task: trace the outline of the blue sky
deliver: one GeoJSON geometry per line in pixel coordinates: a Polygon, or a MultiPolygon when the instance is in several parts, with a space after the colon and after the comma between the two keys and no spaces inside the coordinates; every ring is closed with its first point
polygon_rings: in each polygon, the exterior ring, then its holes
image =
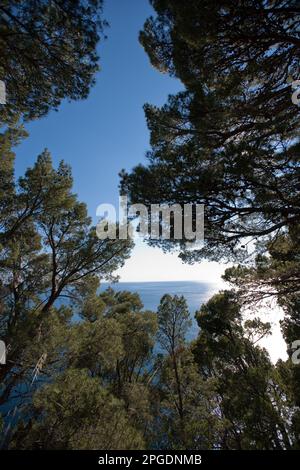
{"type": "MultiPolygon", "coordinates": [[[[105,0],[104,16],[111,25],[106,32],[108,38],[99,45],[101,69],[96,78],[96,84],[92,89],[88,99],[80,102],[63,103],[58,112],[52,112],[46,117],[27,125],[30,135],[17,149],[16,171],[17,175],[23,174],[27,167],[32,165],[38,155],[46,148],[51,152],[55,166],[62,158],[71,165],[74,178],[74,189],[80,200],[87,203],[89,214],[95,219],[96,209],[99,204],[106,203],[117,205],[118,195],[119,171],[123,168],[129,170],[135,165],[145,161],[145,154],[149,146],[149,135],[142,106],[147,102],[160,106],[165,103],[168,95],[175,93],[182,89],[181,83],[177,80],[159,72],[152,67],[146,54],[138,41],[138,35],[147,17],[154,13],[148,0],[105,0]]],[[[183,265],[175,254],[163,254],[161,250],[147,247],[144,243],[138,243],[125,267],[119,273],[123,281],[203,280],[219,282],[223,267],[213,263],[205,263],[192,266],[183,265]]]]}
{"type": "Polygon", "coordinates": [[[62,158],[71,165],[73,170],[75,189],[81,199],[87,203],[90,214],[95,215],[96,206],[102,202],[116,203],[118,195],[118,172],[123,168],[129,169],[144,160],[145,151],[149,148],[149,134],[144,117],[143,106],[146,101],[160,106],[165,102],[168,95],[177,91],[181,88],[180,82],[165,74],[161,74],[152,67],[146,54],[138,41],[138,34],[145,20],[153,11],[148,0],[105,0],[104,17],[110,22],[110,28],[106,29],[107,39],[99,45],[101,70],[96,76],[96,84],[92,89],[88,99],[80,102],[63,103],[58,112],[52,112],[45,118],[36,121],[27,126],[31,136],[18,148],[17,171],[21,175],[27,167],[32,164],[38,154],[46,147],[51,151],[55,164],[62,158]]]}

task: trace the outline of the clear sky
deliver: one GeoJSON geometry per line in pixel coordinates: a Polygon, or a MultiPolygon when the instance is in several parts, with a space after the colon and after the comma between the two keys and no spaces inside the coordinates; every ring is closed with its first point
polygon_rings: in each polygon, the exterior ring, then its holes
{"type": "MultiPolygon", "coordinates": [[[[52,154],[55,166],[62,158],[72,166],[75,190],[82,201],[86,202],[90,214],[95,220],[96,208],[101,203],[117,204],[118,196],[119,171],[123,168],[129,170],[135,165],[145,161],[145,154],[149,146],[149,135],[142,106],[147,102],[160,106],[164,104],[168,95],[183,89],[179,81],[159,72],[152,67],[146,54],[138,41],[138,34],[148,16],[154,14],[148,0],[106,0],[104,14],[110,25],[106,32],[108,38],[99,45],[101,70],[88,99],[80,102],[63,103],[58,112],[52,112],[46,117],[27,125],[30,135],[17,150],[16,170],[18,175],[23,174],[27,167],[33,164],[37,156],[44,148],[48,148],[52,154]]],[[[215,263],[206,263],[190,266],[182,264],[176,254],[164,254],[161,250],[148,247],[140,242],[132,253],[132,257],[120,272],[121,280],[128,281],[193,280],[219,281],[223,267],[215,263]]]]}

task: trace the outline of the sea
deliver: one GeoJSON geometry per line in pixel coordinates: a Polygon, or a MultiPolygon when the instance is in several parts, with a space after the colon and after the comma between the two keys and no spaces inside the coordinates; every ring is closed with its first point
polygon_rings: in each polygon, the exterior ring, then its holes
{"type": "Polygon", "coordinates": [[[164,294],[176,295],[185,297],[187,302],[192,322],[191,328],[187,333],[187,338],[185,339],[191,340],[197,337],[199,329],[195,317],[195,312],[200,308],[202,304],[208,301],[210,297],[211,297],[220,290],[220,284],[196,281],[174,281],[170,282],[119,282],[110,284],[108,283],[102,283],[100,290],[102,291],[109,287],[110,287],[117,291],[128,291],[134,293],[138,293],[144,306],[144,310],[149,310],[156,311],[161,299],[164,294]]]}
{"type": "MultiPolygon", "coordinates": [[[[192,322],[190,330],[187,333],[186,338],[189,342],[198,336],[199,328],[195,319],[195,312],[216,293],[223,289],[230,288],[221,282],[216,283],[197,281],[172,281],[170,282],[119,282],[111,284],[105,283],[102,284],[100,290],[103,290],[111,286],[114,290],[121,291],[125,290],[138,293],[144,305],[144,309],[156,311],[161,299],[164,294],[178,295],[182,295],[186,298],[192,322]]],[[[287,360],[286,344],[282,336],[280,322],[284,317],[283,311],[277,306],[273,304],[272,308],[266,308],[262,307],[258,309],[250,317],[258,316],[263,321],[272,323],[272,334],[259,341],[259,345],[266,348],[270,355],[272,362],[276,363],[278,359],[287,360]]]]}

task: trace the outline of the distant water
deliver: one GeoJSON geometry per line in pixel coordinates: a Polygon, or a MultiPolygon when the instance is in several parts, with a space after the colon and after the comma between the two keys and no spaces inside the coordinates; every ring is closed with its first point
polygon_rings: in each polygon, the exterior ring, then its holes
{"type": "Polygon", "coordinates": [[[101,283],[101,291],[105,290],[107,287],[111,287],[117,291],[128,291],[138,293],[144,306],[144,310],[151,310],[156,311],[160,301],[161,297],[165,294],[184,296],[186,298],[192,321],[192,326],[187,336],[187,339],[192,339],[196,337],[198,333],[198,327],[194,317],[195,313],[200,307],[204,303],[213,295],[220,290],[220,285],[210,283],[194,281],[178,281],[174,282],[120,282],[111,284],[105,283],[101,283]]]}

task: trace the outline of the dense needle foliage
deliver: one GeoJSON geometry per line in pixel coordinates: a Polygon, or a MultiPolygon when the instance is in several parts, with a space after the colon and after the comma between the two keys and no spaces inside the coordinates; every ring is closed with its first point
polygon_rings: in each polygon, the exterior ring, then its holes
{"type": "MultiPolygon", "coordinates": [[[[44,0],[0,1],[0,79],[5,82],[9,99],[0,109],[0,338],[7,345],[7,361],[0,365],[0,447],[11,449],[300,449],[300,367],[293,359],[293,342],[300,339],[299,260],[299,107],[291,102],[291,81],[299,78],[300,38],[300,10],[297,1],[267,0],[216,1],[210,0],[151,0],[157,15],[147,20],[139,38],[153,65],[161,71],[180,78],[185,90],[169,99],[162,109],[146,104],[146,118],[152,136],[148,166],[138,166],[129,174],[123,172],[121,186],[133,203],[205,203],[205,246],[200,250],[189,251],[183,241],[180,245],[182,259],[192,263],[204,258],[234,260],[234,266],[226,271],[225,278],[232,287],[215,295],[197,311],[198,337],[190,343],[185,339],[191,320],[185,297],[164,295],[156,312],[145,311],[138,294],[99,289],[103,280],[115,280],[115,272],[131,254],[131,240],[98,240],[85,206],[73,192],[71,168],[63,162],[54,169],[49,151],[44,151],[20,179],[14,177],[15,146],[28,134],[18,122],[37,118],[58,107],[63,99],[86,98],[98,67],[97,44],[104,26],[101,0],[53,1],[44,0]],[[273,296],[286,313],[281,325],[290,358],[273,364],[259,341],[271,333],[271,325],[260,320],[255,302],[273,296]]],[[[157,244],[172,250],[176,240],[158,240],[157,244]]]]}

